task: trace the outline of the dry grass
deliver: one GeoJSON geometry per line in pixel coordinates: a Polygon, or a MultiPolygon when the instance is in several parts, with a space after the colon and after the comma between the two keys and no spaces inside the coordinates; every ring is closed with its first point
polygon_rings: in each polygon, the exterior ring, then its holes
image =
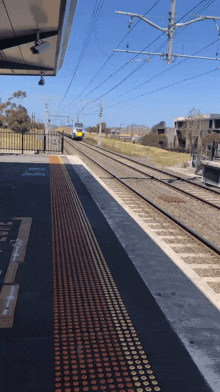
{"type": "MultiPolygon", "coordinates": [[[[14,133],[13,131],[0,129],[0,150],[2,150],[2,152],[7,152],[7,150],[14,151],[22,149],[22,135],[19,133],[14,133]]],[[[39,135],[41,138],[44,133],[44,131],[39,130],[41,131],[37,131],[37,135],[32,134],[30,133],[24,134],[23,141],[23,148],[26,150],[36,150],[38,147],[41,151],[42,150],[44,145],[44,141],[43,139],[39,139],[39,135]]]]}
{"type": "MultiPolygon", "coordinates": [[[[185,167],[186,162],[191,160],[190,154],[180,153],[176,152],[172,152],[155,147],[145,146],[138,144],[134,144],[128,141],[124,142],[117,139],[113,139],[107,138],[103,136],[102,139],[102,146],[107,149],[130,156],[136,156],[150,159],[153,164],[156,164],[162,167],[167,166],[174,166],[185,167]]],[[[85,135],[85,141],[92,144],[98,144],[98,134],[92,133],[85,135]]]]}

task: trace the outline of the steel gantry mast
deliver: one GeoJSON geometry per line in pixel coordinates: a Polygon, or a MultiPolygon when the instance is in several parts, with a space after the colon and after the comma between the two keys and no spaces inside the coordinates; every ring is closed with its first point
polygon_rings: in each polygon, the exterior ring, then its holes
{"type": "Polygon", "coordinates": [[[185,57],[198,59],[217,60],[219,61],[220,59],[216,57],[216,58],[197,56],[185,55],[177,54],[173,54],[173,43],[175,30],[180,27],[186,26],[196,22],[207,20],[212,20],[215,22],[218,33],[220,39],[220,29],[217,24],[216,20],[220,20],[220,17],[210,16],[199,16],[199,17],[184,23],[175,23],[176,9],[176,0],[171,0],[171,9],[169,13],[170,15],[169,20],[169,24],[167,28],[164,28],[154,23],[145,17],[145,16],[134,13],[116,11],[116,14],[129,15],[131,18],[129,22],[131,24],[134,17],[139,18],[153,27],[160,30],[168,35],[168,46],[167,53],[159,53],[138,51],[122,50],[114,49],[114,52],[122,52],[138,54],[144,54],[148,55],[148,58],[144,60],[131,60],[134,61],[149,61],[151,55],[156,55],[160,56],[164,60],[166,60],[167,64],[171,64],[175,58],[180,57],[185,57]]]}

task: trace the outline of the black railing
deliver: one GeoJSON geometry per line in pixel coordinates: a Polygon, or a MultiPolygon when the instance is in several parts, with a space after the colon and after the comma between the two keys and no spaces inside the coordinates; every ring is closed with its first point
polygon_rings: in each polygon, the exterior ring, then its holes
{"type": "Polygon", "coordinates": [[[64,137],[61,133],[57,132],[50,132],[46,134],[42,131],[19,132],[19,133],[3,129],[5,130],[0,130],[0,153],[37,153],[59,153],[63,154],[64,142],[64,137]]]}

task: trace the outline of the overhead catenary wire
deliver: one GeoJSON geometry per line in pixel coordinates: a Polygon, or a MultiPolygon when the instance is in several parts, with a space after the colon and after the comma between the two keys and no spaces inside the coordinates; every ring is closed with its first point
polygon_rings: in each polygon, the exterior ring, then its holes
{"type": "MultiPolygon", "coordinates": [[[[83,99],[87,98],[88,96],[111,78],[125,67],[127,66],[127,63],[126,63],[118,69],[92,90],[88,92],[86,96],[83,99]]],[[[141,65],[140,65],[134,70],[126,77],[113,88],[103,95],[103,94],[98,98],[96,99],[98,100],[103,96],[108,94],[110,92],[115,88],[116,88],[141,68],[144,64],[143,64],[141,65]]],[[[113,55],[115,53],[112,53],[100,69],[89,83],[80,94],[74,101],[78,99],[95,78],[108,62],[113,55]]],[[[184,18],[191,12],[198,9],[204,1],[204,0],[202,0],[188,12],[181,17],[175,24],[177,23],[184,18]]],[[[142,51],[146,50],[146,49],[154,43],[163,35],[165,35],[163,31],[153,42],[145,47],[142,51]]],[[[151,8],[146,13],[146,14],[155,7],[159,0],[157,0],[151,8]]],[[[91,101],[91,102],[86,104],[83,108],[80,109],[80,113],[88,104],[90,104],[95,101],[91,101]]],[[[119,44],[118,47],[124,40],[128,34],[128,32],[123,39],[119,44]]],[[[139,55],[137,54],[131,59],[133,60],[139,55]]],[[[212,0],[205,0],[207,1],[214,1],[212,0]]],[[[136,23],[135,27],[137,24],[140,20],[136,23]]],[[[66,95],[68,91],[67,91],[65,95],[66,95]]]]}
{"type": "MultiPolygon", "coordinates": [[[[197,12],[203,12],[215,2],[215,0],[206,0],[206,4],[201,4],[197,10],[197,12]]],[[[176,31],[175,32],[175,38],[185,30],[188,26],[184,26],[182,27],[176,31]]],[[[192,17],[191,17],[186,20],[188,21],[193,19],[193,17],[192,17]]]]}
{"type": "MultiPolygon", "coordinates": [[[[113,99],[116,99],[126,94],[127,94],[135,89],[140,87],[149,82],[155,79],[165,73],[168,72],[175,67],[179,66],[180,65],[184,62],[188,60],[189,60],[189,58],[185,58],[185,59],[176,64],[162,72],[157,75],[154,76],[146,81],[126,92],[113,99]]],[[[136,99],[142,96],[143,95],[139,95],[124,101],[115,103],[115,104],[108,106],[106,106],[106,109],[113,107],[117,105],[117,106],[123,103],[128,102],[134,99],[136,99]]],[[[161,88],[161,90],[169,87],[174,85],[175,84],[181,83],[184,81],[190,80],[206,74],[205,72],[204,74],[200,74],[194,77],[191,77],[187,79],[184,79],[173,84],[168,85],[161,88]]],[[[198,51],[194,53],[194,55],[198,53],[217,42],[219,40],[216,40],[202,48],[198,51]]],[[[144,96],[157,91],[160,91],[160,89],[155,89],[157,90],[152,90],[151,92],[147,92],[144,96]]],[[[214,72],[214,71],[219,69],[220,68],[216,68],[216,69],[212,71],[208,71],[208,73],[214,72]]]]}
{"type": "MultiPolygon", "coordinates": [[[[112,52],[112,53],[101,67],[95,75],[81,92],[72,102],[72,103],[78,99],[94,80],[99,74],[106,65],[108,63],[115,53],[116,52],[112,52]]],[[[135,24],[135,25],[131,27],[129,31],[127,32],[123,38],[119,43],[116,48],[118,48],[126,38],[131,31],[137,26],[137,24],[141,22],[141,20],[138,20],[135,24]]],[[[145,15],[153,9],[161,0],[157,0],[153,5],[144,15],[145,15]]],[[[126,66],[126,64],[121,68],[117,71],[117,72],[126,66]]],[[[92,92],[90,92],[86,95],[88,95],[92,92]]],[[[86,98],[87,96],[83,97],[86,98]]]]}
{"type": "MultiPolygon", "coordinates": [[[[146,93],[144,93],[129,99],[129,101],[131,101],[138,98],[155,93],[173,86],[176,85],[192,80],[212,73],[216,71],[220,70],[220,67],[218,67],[214,69],[201,74],[195,75],[191,77],[187,78],[181,80],[170,84],[154,90],[152,90],[146,93]]],[[[106,109],[107,109],[116,105],[119,105],[128,101],[123,101],[125,102],[117,103],[111,106],[107,106],[106,109]]]]}
{"type": "MultiPolygon", "coordinates": [[[[141,87],[147,83],[164,74],[167,72],[171,71],[174,68],[180,65],[184,62],[190,59],[188,58],[186,58],[184,59],[178,63],[170,67],[158,74],[147,80],[133,88],[118,96],[113,99],[116,99],[140,87],[141,87]]],[[[192,54],[195,55],[199,53],[210,46],[219,41],[218,39],[217,39],[194,53],[192,54]]]]}
{"type": "MultiPolygon", "coordinates": [[[[100,95],[99,97],[83,106],[84,107],[80,109],[80,112],[88,105],[96,101],[101,99],[101,97],[105,96],[108,94],[120,85],[131,76],[141,68],[141,66],[139,66],[134,70],[121,81],[105,93],[100,95]]],[[[101,83],[94,89],[89,92],[84,98],[86,98],[89,94],[93,92],[108,80],[113,76],[127,65],[127,63],[125,64],[113,73],[101,83]]],[[[190,10],[179,19],[175,22],[175,24],[177,23],[184,18],[195,9],[197,9],[203,2],[204,4],[204,0],[201,0],[199,3],[190,10]]],[[[144,51],[150,46],[158,40],[161,36],[165,34],[163,31],[152,43],[148,45],[143,49],[142,48],[142,52],[144,51]]],[[[133,60],[140,54],[136,54],[132,59],[133,60]]],[[[214,1],[212,0],[207,0],[210,1],[214,1]]]]}
{"type": "Polygon", "coordinates": [[[71,80],[65,93],[63,97],[60,102],[59,106],[59,108],[61,104],[68,92],[79,67],[83,57],[86,49],[88,45],[91,35],[91,30],[94,29],[94,25],[97,21],[104,3],[104,0],[96,0],[92,15],[90,19],[89,25],[87,29],[86,36],[83,42],[83,44],[79,57],[72,76],[71,80]]]}
{"type": "Polygon", "coordinates": [[[208,74],[212,73],[218,70],[220,70],[220,67],[218,67],[210,71],[203,73],[187,78],[181,80],[168,85],[151,91],[140,95],[132,98],[130,100],[136,99],[146,95],[153,94],[151,93],[157,92],[170,87],[184,82],[187,81],[195,79],[199,77],[204,76],[208,74]]]}

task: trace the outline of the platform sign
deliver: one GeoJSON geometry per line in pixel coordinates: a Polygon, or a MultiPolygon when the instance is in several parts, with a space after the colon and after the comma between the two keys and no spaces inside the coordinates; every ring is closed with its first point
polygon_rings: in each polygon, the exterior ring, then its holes
{"type": "Polygon", "coordinates": [[[58,147],[59,140],[57,139],[60,139],[56,136],[52,136],[51,139],[52,137],[52,144],[53,146],[57,146],[58,147]]]}
{"type": "Polygon", "coordinates": [[[47,134],[46,139],[46,149],[47,151],[56,152],[61,150],[61,135],[56,133],[50,133],[52,134],[47,134]]]}

